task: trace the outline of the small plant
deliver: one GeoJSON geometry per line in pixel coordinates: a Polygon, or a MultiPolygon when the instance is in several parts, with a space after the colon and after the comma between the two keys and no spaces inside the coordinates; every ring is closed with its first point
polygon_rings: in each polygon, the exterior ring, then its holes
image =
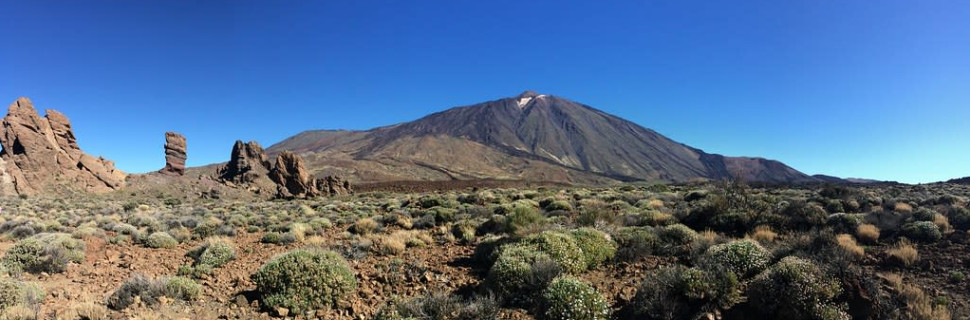
{"type": "Polygon", "coordinates": [[[285,253],[267,262],[252,276],[261,297],[260,301],[268,308],[284,307],[297,314],[311,310],[316,310],[334,306],[357,288],[356,278],[344,259],[335,252],[316,249],[300,249],[285,253]]]}
{"type": "Polygon", "coordinates": [[[16,274],[20,272],[38,273],[42,272],[53,273],[64,272],[69,262],[81,263],[84,259],[84,253],[85,247],[84,242],[73,238],[69,234],[59,233],[41,233],[19,241],[9,249],[0,262],[8,272],[16,274]]]}
{"type": "Polygon", "coordinates": [[[717,245],[710,247],[705,254],[705,263],[716,266],[722,266],[735,273],[740,278],[746,278],[759,273],[767,267],[771,260],[771,255],[769,251],[753,240],[743,239],[717,245]]]}
{"type": "Polygon", "coordinates": [[[573,238],[564,233],[552,231],[547,231],[536,235],[530,236],[524,239],[523,242],[530,245],[547,254],[555,261],[562,266],[565,272],[576,274],[586,270],[587,269],[586,258],[583,251],[573,238]]]}
{"type": "Polygon", "coordinates": [[[201,296],[201,285],[190,279],[182,277],[170,277],[164,281],[165,283],[165,288],[166,296],[175,299],[190,301],[198,300],[201,296]]]}
{"type": "Polygon", "coordinates": [[[281,233],[277,232],[266,232],[261,239],[262,244],[263,243],[272,244],[285,244],[284,241],[283,236],[281,233]]]}
{"type": "Polygon", "coordinates": [[[616,256],[619,260],[630,261],[651,255],[654,253],[658,244],[658,236],[648,227],[627,227],[619,229],[613,233],[613,237],[618,244],[618,248],[616,256]]]}
{"type": "Polygon", "coordinates": [[[738,280],[734,273],[716,269],[704,270],[676,265],[672,267],[663,267],[650,272],[640,285],[635,296],[631,302],[631,310],[637,318],[656,319],[695,319],[702,313],[728,308],[740,301],[738,280]]]}
{"type": "Polygon", "coordinates": [[[777,319],[821,319],[826,320],[849,319],[842,306],[833,301],[842,291],[840,283],[829,277],[820,270],[816,264],[810,261],[795,257],[786,257],[752,280],[748,287],[747,291],[750,303],[766,318],[777,319]]]}
{"type": "Polygon", "coordinates": [[[774,232],[770,226],[763,225],[755,228],[754,233],[750,236],[757,241],[763,243],[768,243],[772,242],[776,239],[778,235],[774,232]]]}
{"type": "Polygon", "coordinates": [[[466,301],[457,296],[439,292],[435,292],[409,299],[392,298],[390,302],[379,310],[372,320],[429,319],[497,319],[499,315],[500,305],[494,298],[478,296],[466,301]]]}
{"type": "Polygon", "coordinates": [[[187,254],[195,259],[195,266],[205,265],[213,268],[217,268],[230,261],[236,258],[236,254],[235,247],[229,239],[220,237],[209,237],[201,245],[187,254]]]}
{"type": "Polygon", "coordinates": [[[857,259],[861,258],[865,256],[865,252],[863,248],[857,244],[856,240],[852,236],[848,234],[840,234],[836,236],[836,240],[839,247],[846,252],[850,254],[857,259]]]}
{"type": "Polygon", "coordinates": [[[355,224],[351,227],[351,231],[357,234],[364,235],[370,234],[374,232],[379,228],[379,224],[374,219],[370,218],[363,218],[354,223],[355,224]]]}
{"type": "Polygon", "coordinates": [[[179,242],[176,239],[166,232],[155,232],[148,236],[145,241],[145,246],[152,248],[173,248],[177,246],[179,242]]]}
{"type": "Polygon", "coordinates": [[[166,290],[164,282],[149,278],[140,274],[136,274],[123,283],[120,288],[113,293],[108,299],[107,303],[109,308],[116,310],[122,310],[135,303],[136,297],[142,302],[150,306],[158,303],[160,297],[165,296],[166,290]]]}
{"type": "Polygon", "coordinates": [[[569,276],[563,276],[554,279],[542,294],[543,318],[552,320],[565,319],[588,320],[603,320],[610,319],[610,308],[601,294],[588,284],[576,278],[569,276]]]}
{"type": "Polygon", "coordinates": [[[878,242],[880,235],[880,231],[875,225],[869,224],[862,224],[857,228],[856,232],[856,236],[861,242],[869,244],[874,244],[878,242]]]}
{"type": "Polygon", "coordinates": [[[520,306],[525,306],[533,302],[536,295],[554,278],[561,272],[561,267],[547,254],[530,245],[518,244],[513,244],[501,247],[501,253],[489,271],[485,283],[491,291],[496,293],[509,304],[520,306]]]}
{"type": "Polygon", "coordinates": [[[891,265],[906,267],[913,265],[918,259],[918,252],[916,248],[906,240],[901,240],[897,245],[892,248],[886,250],[887,262],[891,265]]]}
{"type": "Polygon", "coordinates": [[[506,228],[510,233],[517,234],[530,229],[536,225],[543,223],[544,217],[536,209],[530,206],[518,206],[514,208],[512,213],[505,218],[506,228]]]}
{"type": "Polygon", "coordinates": [[[578,246],[582,250],[585,262],[588,268],[592,269],[612,260],[615,256],[617,251],[617,244],[610,239],[608,235],[598,230],[590,228],[581,228],[576,230],[571,231],[570,234],[573,238],[578,246]]]}
{"type": "Polygon", "coordinates": [[[123,310],[135,303],[136,299],[150,306],[157,304],[162,296],[172,299],[189,301],[198,299],[201,295],[201,286],[193,281],[189,279],[178,277],[155,279],[150,278],[141,274],[136,274],[123,283],[121,287],[109,296],[107,303],[110,308],[117,310],[123,310]]]}
{"type": "Polygon", "coordinates": [[[27,307],[31,307],[38,304],[44,300],[46,294],[40,287],[34,284],[10,278],[0,277],[0,311],[18,306],[27,307]]]}
{"type": "Polygon", "coordinates": [[[936,302],[933,298],[917,286],[910,284],[903,284],[899,294],[906,306],[904,313],[908,319],[929,320],[947,320],[951,319],[951,315],[945,304],[936,302]]]}
{"type": "Polygon", "coordinates": [[[938,225],[931,221],[918,221],[903,225],[902,231],[905,236],[913,240],[924,242],[936,242],[942,238],[942,234],[938,225]]]}
{"type": "Polygon", "coordinates": [[[949,276],[950,281],[954,283],[960,283],[965,281],[966,280],[966,276],[963,272],[959,271],[950,271],[949,276]]]}

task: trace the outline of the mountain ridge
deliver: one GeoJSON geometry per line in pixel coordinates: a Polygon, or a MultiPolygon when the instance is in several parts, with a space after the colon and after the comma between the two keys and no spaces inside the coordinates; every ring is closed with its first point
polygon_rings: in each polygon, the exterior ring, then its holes
{"type": "MultiPolygon", "coordinates": [[[[552,176],[567,182],[655,180],[680,182],[698,178],[727,179],[739,174],[747,180],[772,183],[813,182],[817,180],[775,160],[750,157],[729,157],[708,153],[673,140],[653,130],[587,105],[556,96],[527,91],[519,95],[443,110],[412,121],[365,130],[306,130],[267,148],[269,154],[290,151],[306,154],[312,167],[322,170],[335,170],[354,175],[383,166],[391,170],[405,170],[389,174],[405,180],[434,180],[486,178],[498,178],[487,173],[507,171],[506,178],[527,178],[537,174],[522,171],[526,169],[543,170],[538,176],[552,176]],[[455,157],[462,160],[466,165],[449,160],[455,157]],[[425,174],[429,170],[445,174],[425,174]]],[[[367,173],[362,175],[360,181],[368,181],[367,173]]],[[[387,181],[382,178],[373,177],[375,181],[387,181]]]]}

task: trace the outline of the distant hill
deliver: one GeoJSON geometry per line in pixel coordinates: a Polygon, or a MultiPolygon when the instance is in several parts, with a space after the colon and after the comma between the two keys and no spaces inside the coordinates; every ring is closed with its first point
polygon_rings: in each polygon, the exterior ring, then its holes
{"type": "Polygon", "coordinates": [[[962,178],[952,179],[947,181],[947,183],[960,184],[970,185],[970,177],[964,177],[962,178]]]}
{"type": "Polygon", "coordinates": [[[772,183],[813,182],[818,180],[777,161],[759,158],[729,157],[708,153],[672,140],[652,130],[588,106],[556,96],[526,92],[520,95],[441,111],[414,121],[363,131],[316,130],[303,132],[269,147],[266,152],[274,154],[287,150],[302,154],[313,171],[322,174],[338,174],[360,182],[373,182],[403,180],[451,180],[496,179],[550,181],[578,183],[594,183],[641,180],[681,182],[697,178],[726,179],[741,175],[745,180],[772,183]]]}

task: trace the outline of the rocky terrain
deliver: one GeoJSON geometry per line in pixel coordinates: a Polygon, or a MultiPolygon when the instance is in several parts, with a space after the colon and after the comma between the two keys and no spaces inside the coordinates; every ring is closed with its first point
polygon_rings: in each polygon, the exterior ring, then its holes
{"type": "Polygon", "coordinates": [[[20,98],[9,106],[8,114],[3,118],[0,133],[0,192],[5,195],[30,195],[53,192],[57,192],[61,189],[70,189],[70,191],[101,192],[116,190],[124,186],[126,174],[114,168],[113,162],[86,154],[79,147],[67,117],[54,110],[46,110],[46,117],[41,117],[34,108],[32,102],[26,98],[20,98]]]}

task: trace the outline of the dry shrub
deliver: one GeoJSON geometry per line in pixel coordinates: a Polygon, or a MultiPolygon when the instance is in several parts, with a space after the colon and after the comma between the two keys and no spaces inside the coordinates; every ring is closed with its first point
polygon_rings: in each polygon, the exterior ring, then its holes
{"type": "Polygon", "coordinates": [[[774,232],[770,226],[763,225],[755,228],[754,233],[749,236],[760,243],[766,243],[773,242],[778,236],[776,232],[774,232]]]}
{"type": "Polygon", "coordinates": [[[379,228],[379,224],[375,220],[371,218],[362,218],[355,222],[353,226],[351,231],[357,234],[365,235],[370,234],[377,230],[379,228]]]}
{"type": "Polygon", "coordinates": [[[880,235],[880,231],[875,225],[869,224],[862,224],[857,228],[856,235],[858,239],[864,243],[871,244],[877,243],[879,239],[880,235]]]}
{"type": "Polygon", "coordinates": [[[941,232],[946,232],[950,230],[950,226],[949,219],[945,216],[941,214],[936,214],[933,218],[933,223],[938,226],[941,232]]]}
{"type": "Polygon", "coordinates": [[[905,313],[909,319],[922,320],[947,320],[951,319],[951,314],[945,305],[939,305],[934,303],[932,298],[926,294],[918,286],[910,284],[904,284],[900,292],[900,296],[906,305],[905,313]]]}
{"type": "Polygon", "coordinates": [[[864,257],[865,253],[863,248],[857,244],[856,240],[852,236],[848,234],[839,234],[836,238],[838,244],[842,249],[851,254],[857,258],[861,258],[864,257]]]}
{"type": "Polygon", "coordinates": [[[28,320],[39,319],[38,311],[21,305],[15,305],[0,311],[0,319],[21,320],[28,320]]]}
{"type": "Polygon", "coordinates": [[[911,213],[913,212],[913,208],[910,204],[903,202],[896,202],[894,205],[894,211],[902,213],[911,213]]]}
{"type": "Polygon", "coordinates": [[[67,319],[81,319],[98,320],[109,319],[109,311],[107,307],[93,302],[81,302],[73,305],[68,313],[67,319]]]}
{"type": "Polygon", "coordinates": [[[903,279],[901,275],[896,273],[887,273],[885,274],[879,274],[880,277],[887,281],[892,288],[897,291],[901,290],[903,283],[903,279]]]}
{"type": "Polygon", "coordinates": [[[893,265],[907,267],[913,265],[918,259],[918,252],[916,248],[906,240],[901,240],[897,245],[891,248],[886,251],[887,257],[887,262],[893,265]]]}
{"type": "Polygon", "coordinates": [[[304,243],[309,246],[311,246],[324,247],[328,240],[325,237],[321,236],[311,236],[307,238],[306,239],[304,243]]]}
{"type": "Polygon", "coordinates": [[[662,200],[658,199],[651,199],[653,200],[649,200],[647,204],[649,208],[656,210],[658,210],[664,207],[664,203],[662,200]]]}
{"type": "Polygon", "coordinates": [[[376,237],[374,240],[375,245],[374,247],[377,253],[384,255],[398,255],[404,253],[408,247],[412,247],[425,245],[431,242],[430,236],[424,233],[412,231],[398,230],[389,235],[376,237]]]}
{"type": "Polygon", "coordinates": [[[699,238],[698,240],[703,242],[706,243],[715,243],[718,238],[719,235],[714,231],[710,230],[706,230],[699,233],[699,238]]]}

